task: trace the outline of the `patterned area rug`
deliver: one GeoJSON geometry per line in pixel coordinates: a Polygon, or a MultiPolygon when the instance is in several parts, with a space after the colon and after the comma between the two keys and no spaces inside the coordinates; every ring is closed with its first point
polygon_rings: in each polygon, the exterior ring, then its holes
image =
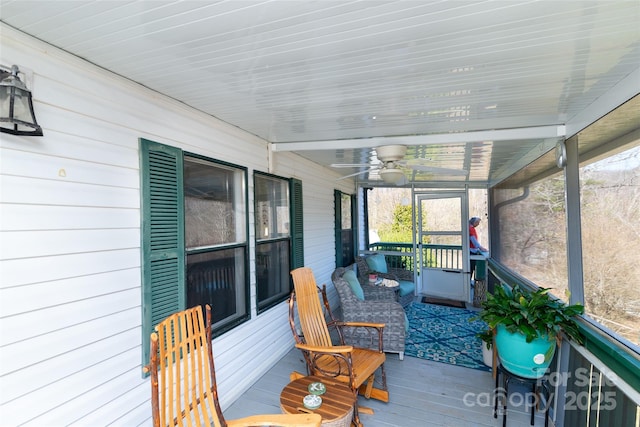
{"type": "Polygon", "coordinates": [[[481,341],[475,334],[485,329],[485,323],[480,320],[469,321],[478,314],[470,310],[430,304],[418,303],[412,303],[406,310],[410,328],[406,343],[405,354],[410,356],[480,370],[488,371],[492,370],[483,363],[481,341]]]}

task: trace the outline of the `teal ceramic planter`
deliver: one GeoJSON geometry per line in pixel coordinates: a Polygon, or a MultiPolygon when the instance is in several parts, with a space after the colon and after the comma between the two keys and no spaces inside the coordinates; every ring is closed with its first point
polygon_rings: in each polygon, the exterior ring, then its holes
{"type": "Polygon", "coordinates": [[[556,347],[556,343],[554,339],[549,339],[546,335],[536,339],[527,344],[525,336],[519,333],[509,333],[503,325],[497,325],[495,341],[499,359],[505,369],[514,374],[522,377],[535,379],[540,378],[544,375],[550,364],[555,352],[556,347]]]}

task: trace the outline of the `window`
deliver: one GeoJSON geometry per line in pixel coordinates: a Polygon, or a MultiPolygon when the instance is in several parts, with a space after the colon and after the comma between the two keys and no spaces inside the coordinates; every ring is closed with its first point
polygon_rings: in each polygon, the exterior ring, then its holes
{"type": "Polygon", "coordinates": [[[355,196],[349,195],[336,190],[334,194],[335,204],[335,233],[336,255],[336,267],[345,267],[355,262],[355,229],[356,231],[355,220],[356,216],[355,211],[355,196]]]}
{"type": "MultiPolygon", "coordinates": [[[[538,286],[548,288],[557,297],[567,301],[568,279],[566,260],[566,215],[564,189],[564,177],[561,171],[556,168],[553,173],[532,183],[522,185],[505,182],[493,191],[493,207],[492,214],[499,229],[497,233],[492,234],[491,247],[491,255],[507,267],[538,286]]],[[[532,170],[537,166],[531,164],[532,170]]]]}
{"type": "Polygon", "coordinates": [[[291,290],[290,282],[290,255],[291,235],[290,222],[291,214],[290,207],[289,184],[287,180],[259,173],[255,173],[254,178],[255,227],[256,243],[256,276],[258,313],[287,298],[291,290]]]}
{"type": "Polygon", "coordinates": [[[187,307],[208,304],[212,307],[212,323],[214,331],[221,331],[229,329],[228,325],[234,325],[248,317],[246,280],[247,224],[245,185],[245,171],[239,168],[222,164],[209,160],[184,154],[184,180],[185,240],[187,267],[186,283],[187,307]]]}
{"type": "Polygon", "coordinates": [[[246,194],[246,169],[185,153],[179,149],[141,139],[140,144],[141,157],[142,221],[142,301],[143,365],[148,362],[149,336],[154,326],[172,313],[199,304],[210,304],[212,308],[214,334],[217,335],[248,319],[248,281],[246,276],[248,256],[246,194]]]}
{"type": "Polygon", "coordinates": [[[586,315],[638,346],[640,342],[640,278],[638,248],[640,216],[640,141],[636,140],[634,144],[618,153],[610,153],[596,162],[585,164],[580,167],[582,248],[585,309],[586,315]]]}

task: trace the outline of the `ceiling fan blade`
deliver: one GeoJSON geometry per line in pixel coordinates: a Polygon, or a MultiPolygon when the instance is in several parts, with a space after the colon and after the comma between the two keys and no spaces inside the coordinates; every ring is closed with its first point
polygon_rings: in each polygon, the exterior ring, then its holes
{"type": "Polygon", "coordinates": [[[398,163],[408,167],[417,166],[424,165],[422,166],[427,166],[433,163],[433,159],[429,158],[414,158],[416,159],[400,160],[398,163]]]}
{"type": "Polygon", "coordinates": [[[467,171],[463,169],[444,168],[431,166],[421,165],[410,165],[409,168],[413,170],[424,172],[429,172],[438,174],[449,175],[467,175],[467,171]]]}
{"type": "Polygon", "coordinates": [[[337,179],[337,180],[341,180],[352,177],[358,175],[370,172],[379,168],[376,167],[374,167],[364,171],[360,171],[355,173],[343,176],[337,179]]]}
{"type": "Polygon", "coordinates": [[[330,166],[334,168],[349,168],[366,167],[370,167],[375,166],[370,163],[354,164],[341,164],[337,163],[339,164],[331,164],[330,166]]]}

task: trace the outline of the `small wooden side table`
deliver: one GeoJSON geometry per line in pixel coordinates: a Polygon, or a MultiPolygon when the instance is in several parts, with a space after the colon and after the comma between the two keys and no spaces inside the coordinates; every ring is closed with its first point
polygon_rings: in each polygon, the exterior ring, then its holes
{"type": "Polygon", "coordinates": [[[350,427],[352,419],[355,401],[352,391],[344,384],[324,377],[308,376],[296,379],[283,388],[280,397],[280,405],[283,412],[288,414],[311,413],[316,413],[322,415],[322,426],[333,427],[350,427]],[[312,410],[305,408],[303,404],[303,398],[309,394],[308,389],[308,385],[313,382],[322,382],[326,387],[326,392],[321,396],[322,400],[322,404],[318,409],[312,410]]]}

